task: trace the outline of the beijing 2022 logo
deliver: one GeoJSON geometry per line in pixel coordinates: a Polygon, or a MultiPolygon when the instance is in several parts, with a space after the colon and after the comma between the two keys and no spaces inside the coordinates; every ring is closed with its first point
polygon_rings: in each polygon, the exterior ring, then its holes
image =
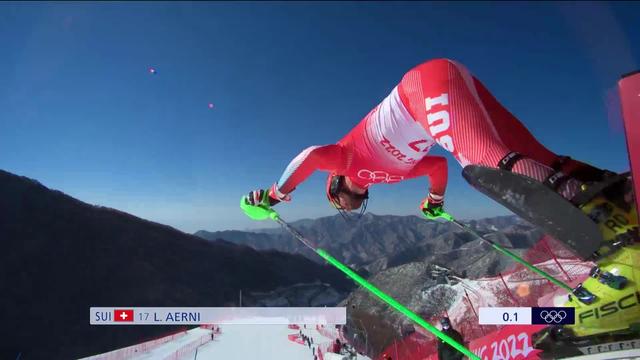
{"type": "Polygon", "coordinates": [[[575,308],[571,307],[532,307],[532,324],[550,325],[554,325],[575,324],[575,308]]]}

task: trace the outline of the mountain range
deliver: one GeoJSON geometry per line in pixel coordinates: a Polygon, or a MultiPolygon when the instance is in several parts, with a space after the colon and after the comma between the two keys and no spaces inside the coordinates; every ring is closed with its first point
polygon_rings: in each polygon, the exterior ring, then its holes
{"type": "Polygon", "coordinates": [[[88,204],[46,187],[34,180],[0,170],[0,281],[0,318],[3,322],[0,337],[0,359],[14,359],[20,354],[20,359],[71,359],[104,352],[144,341],[178,329],[164,326],[89,326],[89,307],[192,307],[238,306],[240,289],[247,294],[256,293],[255,300],[258,304],[262,294],[274,292],[280,296],[285,295],[287,288],[307,290],[308,298],[298,297],[297,305],[336,303],[353,289],[353,285],[337,270],[325,265],[310,261],[302,256],[273,250],[261,251],[222,240],[208,241],[164,225],[145,220],[117,210],[88,204]]]}
{"type": "MultiPolygon", "coordinates": [[[[0,244],[3,250],[0,255],[0,316],[6,322],[1,331],[0,358],[43,359],[64,359],[81,357],[108,351],[147,340],[178,329],[166,326],[89,326],[88,307],[138,307],[237,306],[242,291],[242,306],[324,306],[368,304],[351,295],[355,286],[338,271],[326,264],[282,229],[265,229],[248,232],[239,231],[197,232],[196,236],[113,209],[84,203],[61,192],[47,188],[37,181],[0,170],[0,244]]],[[[356,222],[347,223],[341,216],[296,221],[291,224],[317,245],[356,269],[362,276],[374,278],[391,274],[391,293],[411,297],[413,293],[426,291],[431,284],[415,274],[440,266],[456,276],[480,277],[494,274],[509,265],[509,261],[473,236],[447,223],[429,222],[415,216],[376,215],[369,213],[356,222]]],[[[534,243],[542,235],[537,229],[513,216],[467,221],[475,230],[518,252],[534,243]]],[[[378,316],[364,309],[372,306],[366,305],[352,311],[364,312],[360,318],[378,316]]],[[[401,319],[381,319],[381,325],[394,326],[401,319]]]]}
{"type": "MultiPolygon", "coordinates": [[[[318,247],[324,249],[345,263],[357,269],[365,277],[398,265],[419,261],[441,265],[453,269],[463,275],[481,277],[495,274],[511,263],[509,259],[495,252],[481,240],[449,223],[430,222],[415,216],[407,216],[377,215],[368,212],[358,222],[347,222],[339,215],[311,220],[307,219],[290,223],[318,247]]],[[[210,232],[202,230],[194,234],[208,240],[224,239],[236,244],[249,246],[257,250],[274,250],[303,255],[314,261],[321,262],[319,257],[282,229],[263,229],[250,232],[242,231],[228,231],[210,232]]],[[[466,221],[467,225],[479,233],[517,252],[528,248],[541,238],[542,234],[537,228],[515,216],[504,216],[477,220],[466,221]]]]}

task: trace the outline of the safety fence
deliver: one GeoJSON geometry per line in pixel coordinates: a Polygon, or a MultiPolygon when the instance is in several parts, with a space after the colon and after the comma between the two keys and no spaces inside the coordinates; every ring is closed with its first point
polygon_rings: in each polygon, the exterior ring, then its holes
{"type": "Polygon", "coordinates": [[[119,349],[113,351],[84,358],[81,360],[123,360],[128,359],[145,352],[150,351],[164,344],[180,338],[186,335],[187,331],[187,327],[176,332],[173,332],[169,335],[165,335],[156,339],[148,341],[142,343],[119,349]]]}
{"type": "Polygon", "coordinates": [[[162,360],[179,360],[188,355],[192,355],[196,350],[199,347],[206,343],[211,342],[212,338],[211,334],[206,334],[201,336],[197,339],[189,343],[177,350],[171,354],[163,358],[162,360]]]}
{"type": "Polygon", "coordinates": [[[318,353],[320,354],[319,359],[323,359],[325,354],[329,353],[333,353],[337,354],[341,352],[335,347],[334,342],[326,342],[324,343],[318,344],[318,353]]]}
{"type": "Polygon", "coordinates": [[[221,329],[218,325],[212,324],[204,324],[199,326],[201,328],[210,330],[215,334],[219,334],[221,333],[221,329]]]}
{"type": "Polygon", "coordinates": [[[325,337],[333,340],[338,339],[342,342],[346,342],[346,340],[344,336],[340,330],[336,326],[330,325],[327,326],[323,325],[316,325],[316,331],[318,332],[325,337]]]}
{"type": "MultiPolygon", "coordinates": [[[[516,263],[495,277],[472,280],[462,279],[458,286],[462,288],[460,300],[444,313],[435,314],[426,321],[436,325],[443,316],[449,317],[454,328],[462,334],[465,340],[465,345],[483,359],[499,358],[515,360],[536,359],[539,351],[532,349],[532,333],[542,330],[543,326],[494,326],[480,325],[478,319],[478,308],[485,306],[524,307],[543,306],[553,306],[555,296],[565,296],[566,292],[544,278],[530,271],[523,265],[516,263]]],[[[524,259],[573,287],[588,277],[591,269],[595,264],[581,260],[560,242],[548,236],[544,236],[522,255],[524,259]]],[[[417,331],[388,345],[376,358],[381,360],[385,353],[395,359],[418,360],[437,360],[437,339],[425,330],[417,327],[417,331]]]]}
{"type": "MultiPolygon", "coordinates": [[[[315,350],[314,354],[316,355],[318,360],[324,360],[327,353],[339,353],[339,350],[334,348],[335,339],[340,339],[341,342],[345,340],[340,331],[336,330],[335,325],[316,325],[314,328],[318,333],[324,337],[330,339],[327,341],[321,342],[316,337],[316,341],[312,343],[311,347],[315,350]]],[[[293,342],[303,345],[307,345],[302,338],[299,333],[298,333],[288,335],[288,339],[293,342]]],[[[304,332],[307,328],[299,325],[289,325],[288,327],[293,330],[298,330],[304,332]]],[[[312,329],[312,327],[308,328],[312,329]]]]}
{"type": "Polygon", "coordinates": [[[303,339],[301,338],[299,334],[292,334],[288,335],[288,340],[299,344],[304,345],[303,339]]]}

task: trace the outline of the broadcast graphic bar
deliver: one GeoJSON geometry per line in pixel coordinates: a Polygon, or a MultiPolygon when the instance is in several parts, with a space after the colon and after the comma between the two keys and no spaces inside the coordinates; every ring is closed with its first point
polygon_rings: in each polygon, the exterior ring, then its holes
{"type": "Polygon", "coordinates": [[[479,313],[479,324],[484,325],[554,325],[575,324],[575,308],[571,307],[481,307],[479,313]]]}
{"type": "Polygon", "coordinates": [[[167,307],[90,307],[90,325],[199,325],[206,324],[229,325],[278,325],[301,324],[341,325],[346,324],[346,307],[324,307],[320,308],[312,307],[183,307],[179,308],[167,307]]]}

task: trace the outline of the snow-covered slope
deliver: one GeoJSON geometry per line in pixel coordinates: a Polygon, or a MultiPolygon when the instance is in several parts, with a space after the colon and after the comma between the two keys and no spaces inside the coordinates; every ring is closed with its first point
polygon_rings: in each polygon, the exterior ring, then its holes
{"type": "MultiPolygon", "coordinates": [[[[315,325],[303,326],[298,329],[292,329],[285,325],[225,325],[219,327],[219,332],[204,328],[196,328],[188,331],[184,334],[145,351],[143,346],[135,346],[110,352],[84,359],[99,360],[128,359],[135,360],[163,360],[222,359],[302,360],[314,360],[314,352],[318,355],[318,359],[343,359],[342,356],[327,356],[327,350],[335,339],[324,336],[316,330],[315,325]],[[300,332],[313,340],[313,345],[304,344],[298,339],[300,332]],[[316,352],[319,347],[322,353],[316,352]]],[[[357,360],[371,360],[367,357],[358,355],[357,360]]]]}
{"type": "MultiPolygon", "coordinates": [[[[282,325],[227,325],[221,327],[222,333],[216,336],[213,341],[206,344],[198,349],[198,359],[255,359],[302,360],[314,358],[312,348],[324,347],[334,340],[325,337],[315,330],[315,326],[309,326],[301,329],[302,333],[309,337],[313,338],[314,343],[310,349],[308,345],[300,344],[289,339],[289,335],[298,334],[300,330],[294,330],[282,325]]],[[[358,356],[358,359],[369,359],[366,357],[358,356]]]]}
{"type": "Polygon", "coordinates": [[[170,358],[171,356],[195,341],[206,335],[210,336],[211,330],[200,328],[188,330],[186,335],[167,343],[152,350],[131,358],[133,360],[141,360],[164,359],[170,358]]]}

